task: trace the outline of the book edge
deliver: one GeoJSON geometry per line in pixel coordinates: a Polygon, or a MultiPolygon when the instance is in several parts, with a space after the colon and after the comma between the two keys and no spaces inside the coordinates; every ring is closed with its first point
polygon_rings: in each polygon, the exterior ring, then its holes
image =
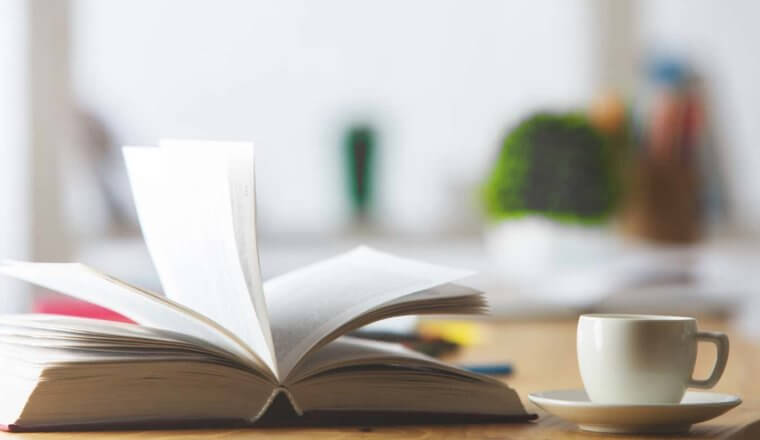
{"type": "Polygon", "coordinates": [[[268,420],[259,422],[237,419],[212,419],[187,421],[183,420],[162,420],[131,423],[116,422],[110,423],[88,423],[61,425],[43,425],[27,426],[16,424],[0,424],[0,431],[13,433],[34,432],[113,431],[142,430],[218,429],[251,428],[283,428],[287,427],[302,428],[365,426],[451,425],[464,424],[523,423],[537,419],[538,415],[534,413],[499,415],[487,414],[437,413],[421,412],[417,413],[386,411],[339,411],[317,410],[308,412],[302,415],[278,420],[268,420]]]}

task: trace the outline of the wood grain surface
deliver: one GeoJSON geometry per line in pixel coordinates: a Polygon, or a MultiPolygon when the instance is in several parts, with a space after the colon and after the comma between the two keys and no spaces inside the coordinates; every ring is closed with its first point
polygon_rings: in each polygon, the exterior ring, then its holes
{"type": "MultiPolygon", "coordinates": [[[[527,407],[540,415],[536,422],[501,424],[414,426],[358,426],[335,428],[257,428],[139,431],[0,434],[0,439],[43,439],[52,440],[75,439],[98,439],[163,440],[184,438],[213,439],[351,439],[360,438],[427,439],[433,438],[452,439],[624,439],[657,437],[595,434],[580,431],[573,425],[543,413],[527,401],[527,394],[535,391],[582,387],[575,356],[575,320],[562,320],[499,322],[481,323],[485,342],[477,346],[470,348],[447,360],[454,362],[514,362],[516,372],[505,381],[517,389],[527,407]]],[[[743,338],[720,319],[699,319],[700,329],[726,331],[731,339],[731,351],[728,366],[716,390],[740,395],[745,400],[741,406],[711,421],[695,425],[688,435],[666,437],[670,439],[760,439],[760,347],[743,338]]],[[[707,375],[712,365],[714,352],[709,344],[700,345],[696,375],[701,378],[707,375]]]]}

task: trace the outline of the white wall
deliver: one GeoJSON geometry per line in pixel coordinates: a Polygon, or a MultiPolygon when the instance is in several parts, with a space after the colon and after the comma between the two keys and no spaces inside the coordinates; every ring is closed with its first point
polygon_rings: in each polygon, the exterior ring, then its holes
{"type": "MultiPolygon", "coordinates": [[[[70,75],[69,35],[70,31],[70,2],[66,0],[51,2],[43,0],[26,0],[28,30],[26,34],[28,74],[26,78],[28,85],[28,152],[32,165],[30,170],[31,230],[30,236],[32,256],[36,261],[69,261],[72,256],[71,230],[64,214],[64,188],[68,188],[71,182],[65,179],[65,165],[72,155],[72,144],[74,115],[72,101],[72,81],[70,75]]],[[[83,208],[85,215],[92,216],[92,208],[83,208]]]]}
{"type": "Polygon", "coordinates": [[[465,206],[466,192],[478,181],[503,131],[528,109],[539,107],[564,107],[583,104],[593,91],[594,82],[589,5],[588,1],[397,1],[181,1],[175,0],[110,2],[80,0],[73,2],[73,72],[78,96],[112,125],[120,142],[154,144],[160,136],[255,140],[258,146],[258,183],[261,229],[270,233],[335,231],[345,223],[346,213],[338,147],[341,125],[357,114],[376,119],[382,131],[384,190],[379,201],[388,214],[382,220],[396,232],[433,233],[450,227],[465,206]]]}
{"type": "MultiPolygon", "coordinates": [[[[30,188],[28,144],[29,140],[27,110],[27,43],[26,39],[27,9],[25,0],[8,0],[0,2],[0,75],[0,259],[9,258],[23,259],[29,257],[30,188]]],[[[0,313],[22,310],[28,299],[28,288],[18,282],[0,277],[0,313]]]]}

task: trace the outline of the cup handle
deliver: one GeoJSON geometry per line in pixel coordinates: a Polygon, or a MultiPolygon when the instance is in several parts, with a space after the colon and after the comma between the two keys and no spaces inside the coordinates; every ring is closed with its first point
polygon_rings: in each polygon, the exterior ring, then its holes
{"type": "Polygon", "coordinates": [[[711,374],[707,379],[701,380],[690,378],[688,385],[692,387],[701,388],[712,388],[718,382],[724,371],[727,362],[729,350],[729,340],[725,334],[718,332],[697,332],[696,336],[697,340],[701,340],[711,342],[715,344],[717,350],[715,363],[711,374]]]}

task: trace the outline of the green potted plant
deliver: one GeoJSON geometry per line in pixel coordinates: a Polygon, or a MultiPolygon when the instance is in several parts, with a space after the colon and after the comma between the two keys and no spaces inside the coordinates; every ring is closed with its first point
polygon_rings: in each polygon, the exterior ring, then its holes
{"type": "Polygon", "coordinates": [[[608,139],[594,127],[585,115],[580,113],[537,113],[526,118],[508,133],[482,187],[482,201],[488,224],[486,228],[486,244],[488,251],[497,262],[500,274],[514,284],[530,284],[545,276],[547,270],[558,271],[575,268],[608,255],[612,250],[614,241],[606,226],[615,212],[620,192],[618,161],[614,147],[608,139]]]}

